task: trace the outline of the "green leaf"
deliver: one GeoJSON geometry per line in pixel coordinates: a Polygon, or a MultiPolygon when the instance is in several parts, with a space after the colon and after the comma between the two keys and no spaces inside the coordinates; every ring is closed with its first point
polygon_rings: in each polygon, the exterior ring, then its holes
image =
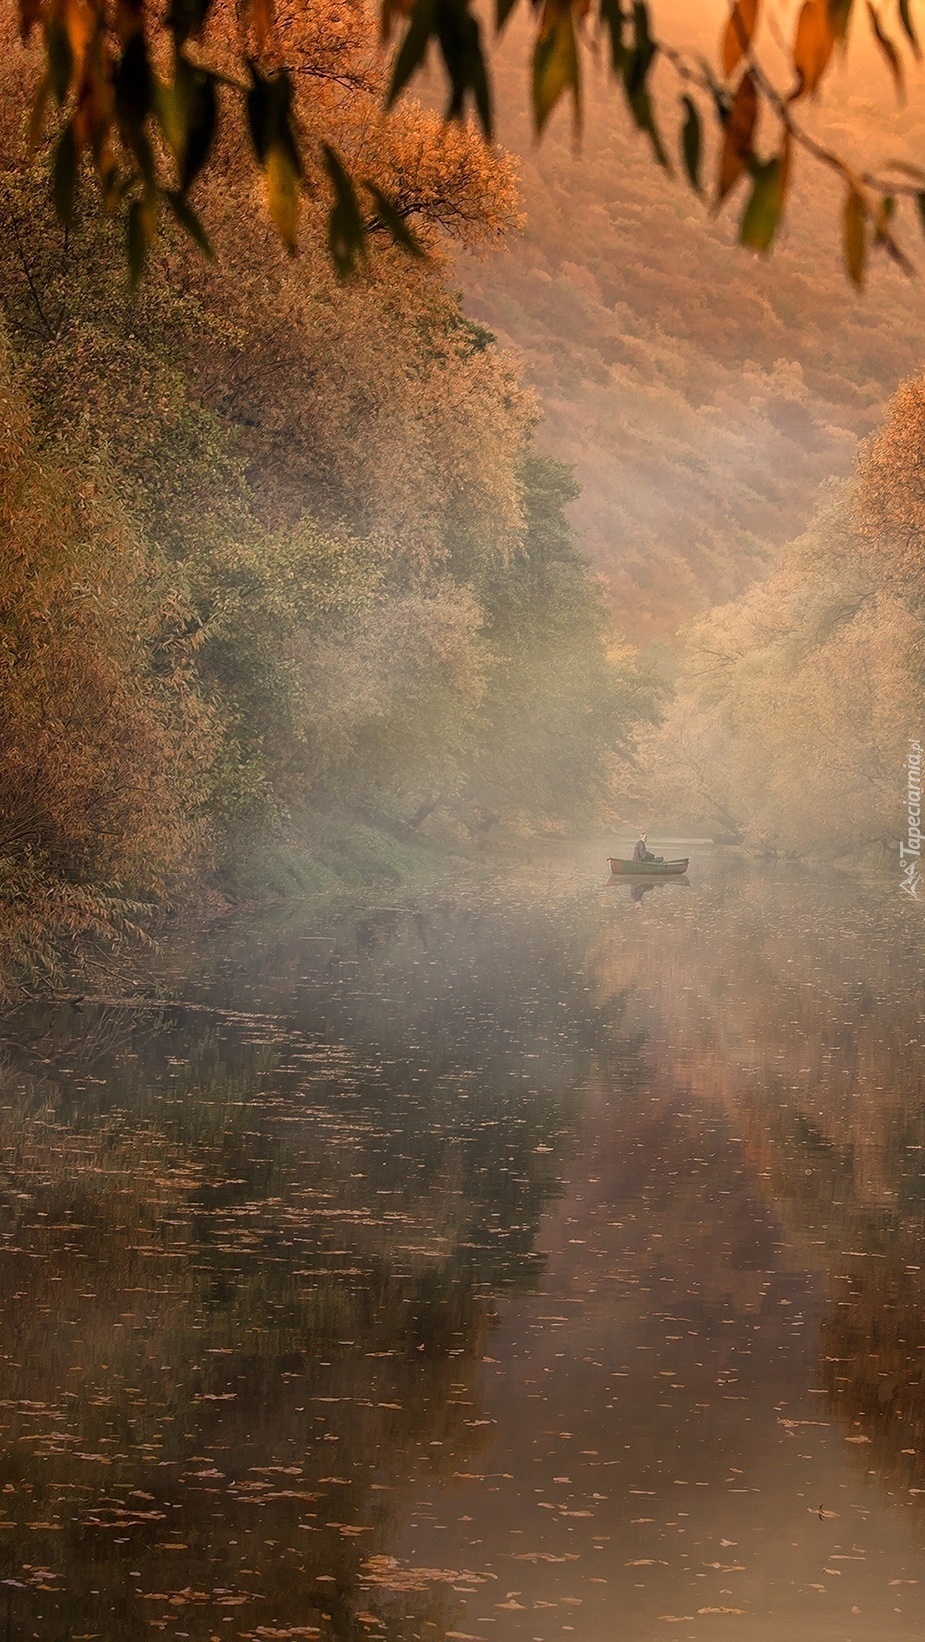
{"type": "Polygon", "coordinates": [[[753,188],[741,221],[740,242],[761,253],[767,253],[775,237],[779,223],[786,188],[786,161],[779,156],[765,162],[756,161],[752,166],[753,188]]]}
{"type": "Polygon", "coordinates": [[[359,263],[368,256],[365,226],[353,183],[337,153],[328,143],[322,143],[322,152],[334,192],[334,200],[329,217],[328,234],[329,250],[339,277],[346,280],[357,272],[359,263]]]}
{"type": "Polygon", "coordinates": [[[580,74],[577,44],[570,0],[552,0],[546,7],[543,21],[535,43],[532,74],[532,99],[536,131],[540,133],[560,98],[567,89],[572,91],[577,119],[580,108],[580,74]]]}
{"type": "Polygon", "coordinates": [[[73,122],[69,122],[62,132],[55,147],[52,169],[52,189],[55,206],[60,221],[67,227],[73,226],[78,167],[78,156],[73,127],[73,122]]]}
{"type": "Polygon", "coordinates": [[[179,191],[167,190],[165,196],[179,224],[209,260],[214,260],[215,253],[199,216],[179,191]]]}
{"type": "Polygon", "coordinates": [[[409,255],[418,260],[427,260],[427,255],[419,240],[388,196],[372,181],[366,179],[365,186],[373,200],[378,218],[390,234],[394,242],[398,245],[409,255]]]}
{"type": "Polygon", "coordinates": [[[697,193],[701,192],[700,174],[702,151],[702,131],[700,115],[696,105],[690,97],[686,95],[681,99],[686,112],[681,134],[681,149],[685,170],[692,187],[697,193]]]}

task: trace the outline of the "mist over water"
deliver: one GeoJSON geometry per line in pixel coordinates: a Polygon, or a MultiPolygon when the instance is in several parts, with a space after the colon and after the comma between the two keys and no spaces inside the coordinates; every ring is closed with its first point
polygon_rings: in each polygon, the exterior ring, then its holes
{"type": "Polygon", "coordinates": [[[147,1010],[30,1008],[5,1019],[1,1099],[0,1412],[6,1463],[0,1496],[0,1638],[389,1638],[628,1639],[913,1639],[925,1625],[925,1220],[921,912],[892,882],[870,886],[691,846],[690,883],[661,883],[642,897],[603,880],[606,846],[579,855],[563,851],[493,877],[471,871],[450,890],[351,913],[266,915],[170,942],[156,960],[150,991],[184,1001],[147,1010]]]}

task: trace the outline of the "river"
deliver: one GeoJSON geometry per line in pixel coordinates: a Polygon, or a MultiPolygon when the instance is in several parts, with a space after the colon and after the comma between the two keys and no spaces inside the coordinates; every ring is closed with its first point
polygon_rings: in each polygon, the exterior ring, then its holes
{"type": "Polygon", "coordinates": [[[472,871],[419,899],[397,892],[371,907],[234,918],[195,937],[172,935],[146,965],[151,1007],[20,1007],[1,1022],[0,1111],[0,1638],[68,1642],[166,1638],[584,1642],[919,1642],[925,1631],[925,1136],[922,911],[891,879],[869,884],[702,847],[693,849],[689,883],[661,884],[641,898],[604,880],[602,850],[542,854],[514,871],[472,871]]]}

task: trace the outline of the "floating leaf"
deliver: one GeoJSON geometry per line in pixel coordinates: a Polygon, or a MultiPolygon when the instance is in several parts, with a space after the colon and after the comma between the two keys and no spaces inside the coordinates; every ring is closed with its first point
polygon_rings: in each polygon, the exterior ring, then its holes
{"type": "Polygon", "coordinates": [[[878,45],[886,61],[893,78],[897,95],[901,101],[904,97],[904,86],[902,65],[896,48],[883,29],[878,13],[871,0],[867,0],[867,9],[871,27],[878,45]]]}
{"type": "Polygon", "coordinates": [[[828,66],[836,41],[828,0],[805,0],[798,18],[793,50],[793,60],[798,82],[792,100],[815,92],[828,66]]]}
{"type": "Polygon", "coordinates": [[[867,223],[867,208],[863,196],[853,183],[849,183],[843,211],[843,248],[845,264],[850,277],[857,288],[862,288],[864,281],[868,246],[867,223]]]}
{"type": "Polygon", "coordinates": [[[756,82],[750,70],[745,73],[740,81],[726,122],[721,153],[716,202],[718,207],[748,168],[753,158],[752,145],[758,115],[758,100],[756,82]]]}
{"type": "Polygon", "coordinates": [[[539,29],[534,48],[532,71],[532,97],[535,126],[538,133],[542,131],[557,102],[566,90],[571,90],[574,102],[576,122],[580,115],[580,72],[576,37],[570,0],[544,0],[539,29]]]}
{"type": "Polygon", "coordinates": [[[686,112],[681,134],[681,149],[685,170],[692,187],[696,192],[701,193],[700,173],[702,149],[702,132],[700,115],[696,105],[690,97],[686,95],[681,99],[686,112]]]}
{"type": "Polygon", "coordinates": [[[722,63],[724,75],[728,78],[749,51],[757,22],[759,7],[759,0],[736,0],[727,22],[722,43],[722,63]]]}

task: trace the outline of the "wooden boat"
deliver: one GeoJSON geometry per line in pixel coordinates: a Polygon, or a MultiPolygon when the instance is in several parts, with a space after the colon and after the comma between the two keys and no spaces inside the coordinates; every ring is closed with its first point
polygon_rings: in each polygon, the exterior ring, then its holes
{"type": "Polygon", "coordinates": [[[612,876],[647,877],[651,878],[677,876],[684,874],[688,870],[689,858],[672,861],[641,862],[616,858],[608,858],[612,876]]]}

